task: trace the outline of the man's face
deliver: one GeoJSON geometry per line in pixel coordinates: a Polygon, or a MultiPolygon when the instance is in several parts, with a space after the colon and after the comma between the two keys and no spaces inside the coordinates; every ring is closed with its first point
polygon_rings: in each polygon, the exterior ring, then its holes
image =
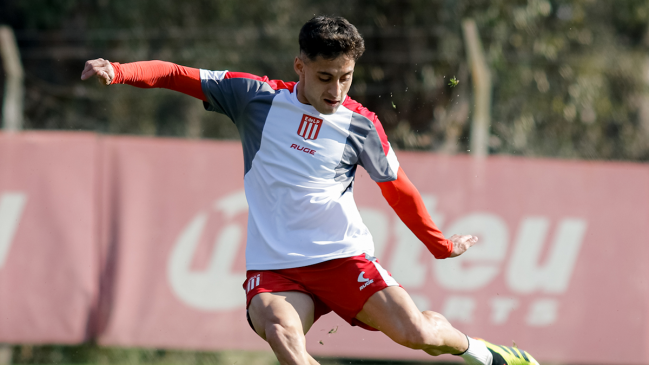
{"type": "Polygon", "coordinates": [[[333,114],[342,103],[350,88],[355,65],[355,61],[343,55],[333,59],[326,59],[320,56],[313,60],[308,58],[306,55],[302,54],[295,59],[294,68],[299,77],[298,92],[298,100],[303,103],[312,105],[317,111],[323,114],[333,114]]]}

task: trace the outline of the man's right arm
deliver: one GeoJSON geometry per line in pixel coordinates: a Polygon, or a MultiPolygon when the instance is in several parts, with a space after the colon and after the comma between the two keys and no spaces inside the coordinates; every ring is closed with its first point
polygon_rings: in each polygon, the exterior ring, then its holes
{"type": "Polygon", "coordinates": [[[112,63],[104,59],[88,60],[81,76],[82,81],[95,76],[106,85],[121,83],[143,88],[166,88],[187,94],[203,101],[208,101],[202,89],[199,69],[182,66],[173,63],[161,61],[145,61],[122,64],[116,63],[112,63]]]}

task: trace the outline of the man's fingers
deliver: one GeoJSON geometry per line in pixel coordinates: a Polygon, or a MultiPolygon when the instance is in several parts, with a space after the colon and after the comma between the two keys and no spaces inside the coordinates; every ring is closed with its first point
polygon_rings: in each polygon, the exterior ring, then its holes
{"type": "Polygon", "coordinates": [[[458,242],[470,242],[474,237],[475,236],[469,235],[454,235],[458,237],[457,238],[458,242]]]}
{"type": "Polygon", "coordinates": [[[84,80],[85,80],[91,77],[95,72],[93,68],[93,65],[89,62],[91,61],[87,61],[85,65],[84,69],[82,72],[81,79],[84,80]]]}
{"type": "Polygon", "coordinates": [[[106,60],[99,58],[100,59],[90,60],[85,63],[84,70],[82,71],[81,80],[86,80],[90,78],[95,75],[99,77],[101,82],[106,85],[109,85],[112,81],[108,71],[112,71],[110,63],[106,60]]]}
{"type": "Polygon", "coordinates": [[[471,235],[459,235],[455,234],[449,238],[454,244],[453,252],[450,257],[455,257],[461,255],[476,243],[478,242],[478,237],[471,235]]]}
{"type": "Polygon", "coordinates": [[[92,69],[91,70],[85,71],[83,72],[81,76],[81,80],[85,80],[84,81],[93,76],[96,72],[92,69]]]}
{"type": "Polygon", "coordinates": [[[81,78],[82,80],[86,80],[95,75],[101,76],[102,71],[101,67],[92,64],[88,61],[82,73],[81,78]]]}
{"type": "Polygon", "coordinates": [[[465,236],[461,236],[460,241],[464,243],[468,244],[468,246],[471,246],[477,243],[478,239],[476,236],[468,235],[463,235],[465,236]]]}

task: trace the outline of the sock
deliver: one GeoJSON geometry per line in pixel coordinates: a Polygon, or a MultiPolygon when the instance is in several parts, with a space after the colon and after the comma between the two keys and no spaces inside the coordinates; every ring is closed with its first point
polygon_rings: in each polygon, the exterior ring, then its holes
{"type": "Polygon", "coordinates": [[[486,346],[483,342],[474,339],[467,336],[468,341],[469,345],[467,350],[463,353],[459,355],[470,365],[492,365],[493,361],[493,357],[492,353],[486,346]]]}

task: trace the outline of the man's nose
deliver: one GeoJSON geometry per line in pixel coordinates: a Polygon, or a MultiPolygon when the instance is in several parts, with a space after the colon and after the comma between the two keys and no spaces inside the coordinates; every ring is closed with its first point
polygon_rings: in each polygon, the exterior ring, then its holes
{"type": "Polygon", "coordinates": [[[342,88],[342,85],[340,81],[334,81],[330,86],[329,90],[328,90],[331,95],[337,97],[339,96],[342,88]]]}

